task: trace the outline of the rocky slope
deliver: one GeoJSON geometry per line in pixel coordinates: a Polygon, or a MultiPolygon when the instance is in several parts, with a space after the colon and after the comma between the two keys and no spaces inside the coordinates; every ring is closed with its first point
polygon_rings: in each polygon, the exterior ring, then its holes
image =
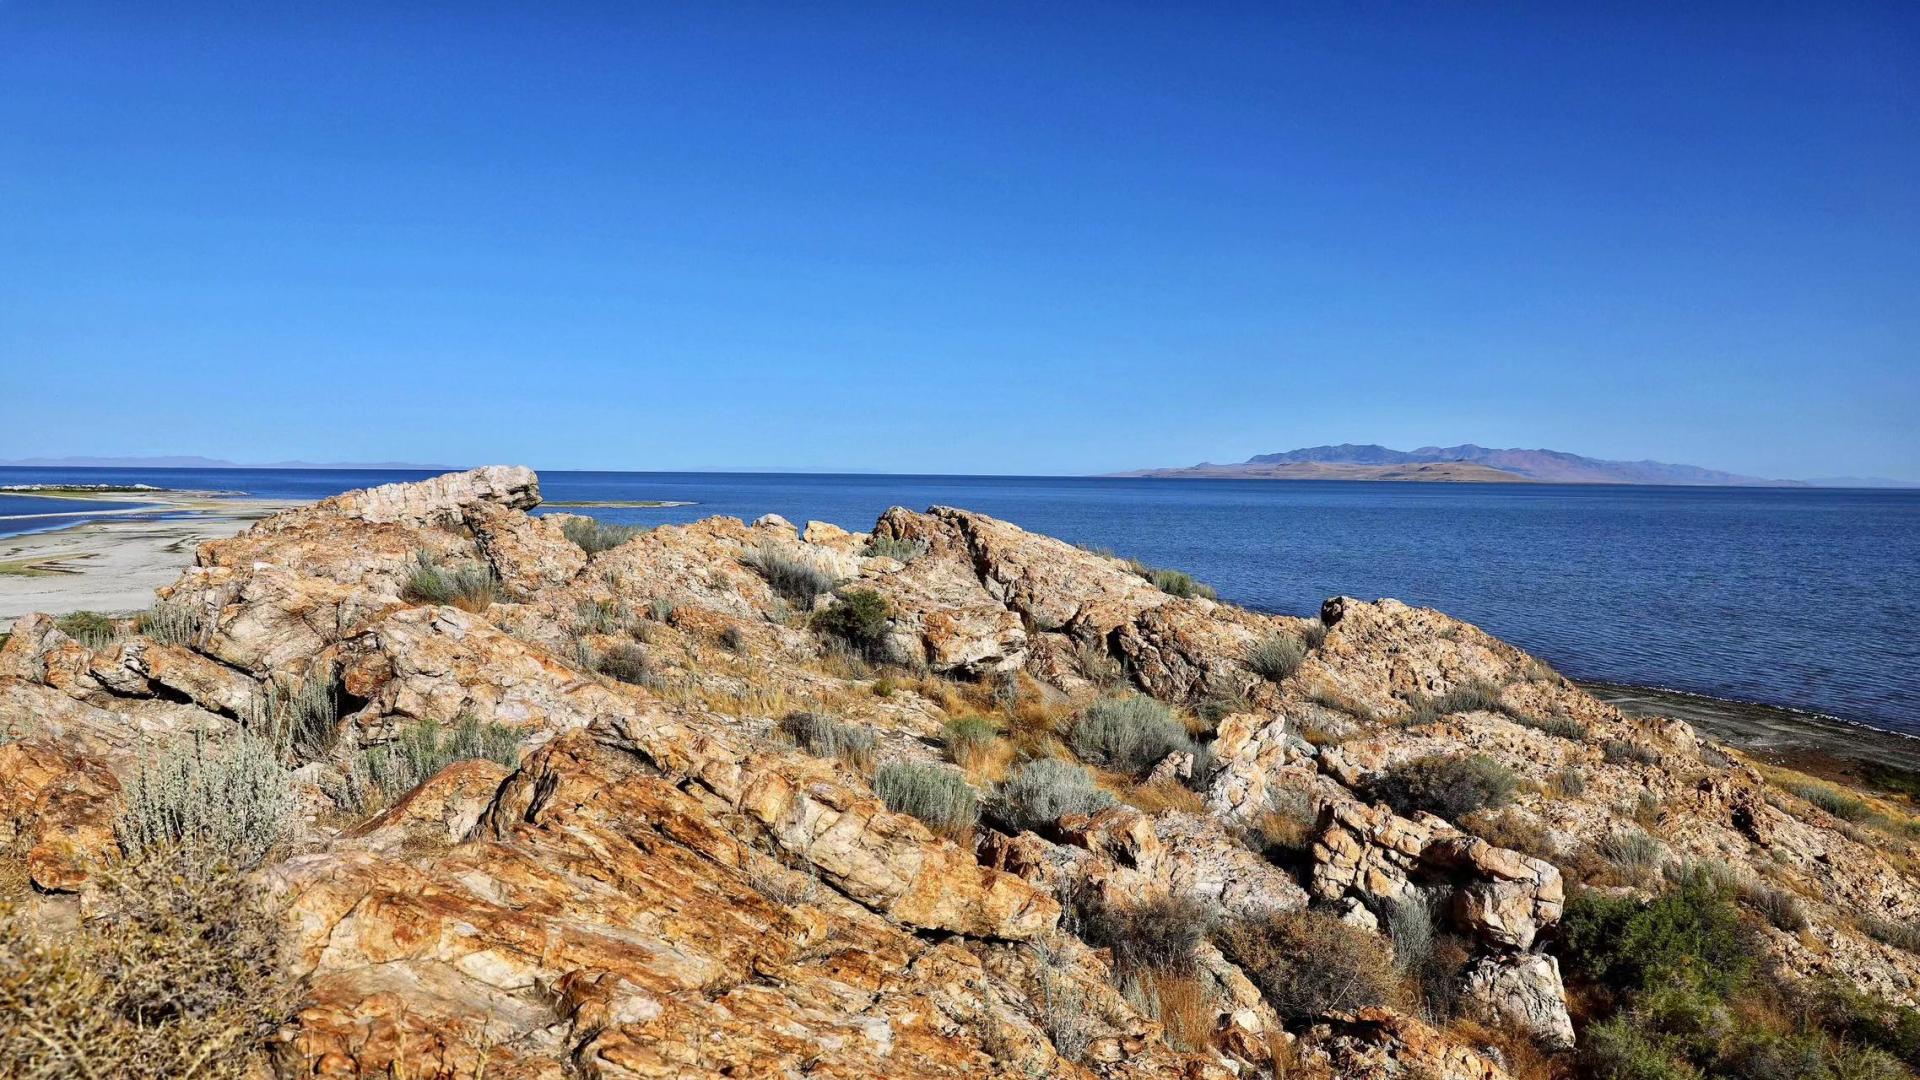
{"type": "Polygon", "coordinates": [[[1561,965],[1560,922],[1576,885],[1650,896],[1661,866],[1710,865],[1793,898],[1805,923],[1783,930],[1748,912],[1754,940],[1783,979],[1837,978],[1896,1004],[1920,1001],[1920,960],[1862,928],[1920,917],[1905,835],[1835,818],[1675,721],[1629,720],[1507,644],[1434,611],[1334,597],[1313,622],[1162,592],[1130,566],[962,509],[889,510],[866,535],[819,523],[717,519],[580,543],[589,522],[528,515],[540,497],[530,470],[492,467],[335,497],[206,545],[145,621],[78,638],[44,616],[24,618],[0,652],[0,837],[17,907],[46,927],[86,915],[100,877],[129,854],[121,807],[159,746],[276,733],[300,810],[253,876],[273,899],[302,1001],[267,1038],[261,1068],[285,1076],[639,1077],[1312,1076],[1503,1078],[1524,1068],[1516,1041],[1569,1061],[1580,1038],[1561,965]],[[1337,919],[1383,957],[1408,947],[1395,922],[1416,902],[1460,953],[1443,1012],[1403,994],[1309,1015],[1277,1000],[1250,953],[1204,933],[1175,967],[1139,968],[1113,914],[1175,903],[1195,921],[1252,926],[1310,909],[1337,919]],[[992,795],[1023,759],[1074,756],[1088,704],[1135,692],[1171,707],[1198,739],[1142,769],[1099,772],[1113,804],[1011,826],[992,795]],[[1448,818],[1373,801],[1397,765],[1477,754],[1516,778],[1506,804],[1448,818]],[[424,725],[478,724],[511,738],[505,760],[458,760],[389,799],[365,798],[367,770],[424,725]],[[888,809],[875,780],[890,768],[959,758],[990,812],[956,829],[888,809]],[[1651,877],[1628,881],[1593,859],[1625,834],[1644,838],[1651,877]],[[884,601],[863,636],[809,616],[869,593],[884,601]],[[838,756],[814,756],[796,715],[869,736],[838,756]],[[961,756],[948,724],[977,714],[991,733],[974,756],[961,756]],[[434,603],[426,577],[458,573],[470,586],[434,603]]]}

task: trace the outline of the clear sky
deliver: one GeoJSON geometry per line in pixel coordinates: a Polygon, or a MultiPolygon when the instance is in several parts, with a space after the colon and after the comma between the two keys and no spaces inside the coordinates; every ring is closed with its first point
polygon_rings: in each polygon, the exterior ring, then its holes
{"type": "Polygon", "coordinates": [[[1787,5],[880,4],[113,3],[0,0],[0,456],[191,453],[238,459],[520,461],[546,468],[822,467],[898,471],[1071,473],[1228,460],[1324,441],[1544,446],[1607,457],[1649,457],[1774,476],[1920,474],[1920,6],[1787,5]]]}

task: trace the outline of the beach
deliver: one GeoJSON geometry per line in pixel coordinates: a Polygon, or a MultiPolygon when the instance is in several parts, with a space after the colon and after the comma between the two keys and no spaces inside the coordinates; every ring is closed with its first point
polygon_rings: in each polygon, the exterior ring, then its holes
{"type": "Polygon", "coordinates": [[[0,538],[0,633],[22,616],[35,611],[58,615],[81,610],[120,613],[146,608],[152,603],[154,590],[173,581],[193,560],[196,547],[206,540],[231,536],[256,520],[298,504],[302,501],[236,498],[205,492],[145,492],[102,494],[99,499],[138,500],[144,505],[134,509],[103,511],[83,508],[90,496],[60,496],[74,501],[74,517],[98,518],[67,528],[0,538]]]}

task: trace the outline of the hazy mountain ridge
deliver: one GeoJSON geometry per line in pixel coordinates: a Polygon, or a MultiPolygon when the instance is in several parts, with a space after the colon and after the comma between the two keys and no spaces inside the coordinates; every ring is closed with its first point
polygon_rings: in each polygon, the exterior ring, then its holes
{"type": "MultiPolygon", "coordinates": [[[[1489,448],[1470,443],[1449,447],[1428,446],[1405,452],[1376,444],[1323,445],[1254,456],[1238,466],[1203,465],[1184,469],[1149,470],[1138,474],[1155,476],[1206,475],[1278,476],[1278,468],[1297,466],[1378,468],[1453,463],[1481,466],[1497,474],[1470,477],[1481,481],[1510,479],[1563,483],[1604,483],[1703,486],[1808,486],[1802,481],[1762,478],[1689,465],[1651,461],[1621,461],[1593,458],[1553,449],[1489,448]]],[[[1357,474],[1349,478],[1368,478],[1357,474]]]]}

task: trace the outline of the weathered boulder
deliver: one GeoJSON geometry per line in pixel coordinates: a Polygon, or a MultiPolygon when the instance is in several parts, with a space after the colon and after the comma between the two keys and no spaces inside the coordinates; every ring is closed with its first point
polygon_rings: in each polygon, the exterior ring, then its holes
{"type": "Polygon", "coordinates": [[[35,887],[48,892],[72,892],[84,886],[91,875],[117,855],[115,820],[119,809],[120,783],[105,762],[44,739],[0,744],[0,852],[11,852],[23,858],[27,878],[35,887]]]}
{"type": "Polygon", "coordinates": [[[1558,962],[1553,956],[1539,953],[1514,954],[1480,956],[1466,971],[1462,985],[1463,995],[1488,1019],[1510,1023],[1532,1035],[1544,1045],[1555,1050],[1573,1047],[1576,1036],[1568,1010],[1558,962]]]}

